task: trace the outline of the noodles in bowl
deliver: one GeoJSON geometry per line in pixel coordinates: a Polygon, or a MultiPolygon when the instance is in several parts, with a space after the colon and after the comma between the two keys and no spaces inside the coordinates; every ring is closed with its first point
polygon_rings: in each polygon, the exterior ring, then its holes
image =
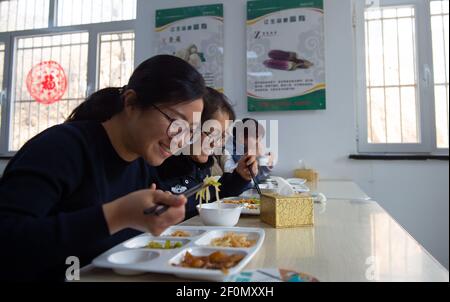
{"type": "Polygon", "coordinates": [[[211,199],[209,186],[210,187],[211,186],[215,188],[215,193],[216,201],[220,201],[219,195],[221,183],[214,177],[209,176],[211,177],[207,177],[203,180],[204,186],[198,193],[197,191],[196,197],[199,201],[200,209],[204,200],[206,202],[204,203],[209,203],[210,199],[211,199]]]}
{"type": "Polygon", "coordinates": [[[204,180],[204,188],[197,193],[196,197],[199,201],[197,208],[200,217],[202,221],[205,225],[216,226],[232,226],[236,225],[239,219],[243,206],[241,205],[229,204],[225,204],[220,200],[219,193],[220,191],[219,186],[221,185],[215,177],[206,177],[204,180]],[[214,187],[215,191],[215,197],[216,201],[212,203],[209,203],[211,197],[210,186],[214,187]]]}

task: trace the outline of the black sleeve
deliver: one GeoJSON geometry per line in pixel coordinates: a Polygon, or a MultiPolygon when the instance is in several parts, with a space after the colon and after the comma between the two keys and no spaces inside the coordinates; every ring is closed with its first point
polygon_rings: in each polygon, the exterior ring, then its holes
{"type": "Polygon", "coordinates": [[[83,176],[83,170],[86,163],[86,156],[82,151],[80,139],[73,133],[56,128],[52,128],[26,144],[11,161],[6,169],[3,177],[0,181],[0,240],[1,244],[0,255],[0,279],[17,279],[36,278],[39,274],[64,263],[67,256],[76,256],[82,248],[109,236],[107,225],[100,205],[69,213],[56,213],[52,215],[52,209],[56,208],[63,198],[75,190],[83,176]]]}
{"type": "Polygon", "coordinates": [[[234,170],[232,173],[224,173],[220,179],[218,180],[221,184],[220,189],[220,198],[222,198],[238,196],[244,192],[247,188],[250,183],[251,182],[244,179],[234,170]]]}

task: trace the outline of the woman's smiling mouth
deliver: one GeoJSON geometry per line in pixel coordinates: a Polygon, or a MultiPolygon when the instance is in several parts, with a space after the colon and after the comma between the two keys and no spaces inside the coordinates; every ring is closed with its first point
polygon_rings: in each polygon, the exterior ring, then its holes
{"type": "Polygon", "coordinates": [[[160,147],[161,154],[164,158],[168,158],[168,157],[172,156],[172,152],[171,152],[170,148],[161,143],[159,143],[159,147],[160,147]]]}

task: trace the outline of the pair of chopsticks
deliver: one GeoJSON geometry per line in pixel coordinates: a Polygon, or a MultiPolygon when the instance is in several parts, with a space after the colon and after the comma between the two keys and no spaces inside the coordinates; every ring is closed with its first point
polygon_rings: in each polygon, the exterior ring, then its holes
{"type": "Polygon", "coordinates": [[[250,165],[247,167],[249,171],[253,181],[255,185],[255,187],[259,195],[262,195],[261,188],[260,190],[259,183],[257,181],[255,176],[251,167],[251,165],[250,165]]]}
{"type": "MultiPolygon", "coordinates": [[[[160,216],[170,208],[170,206],[164,205],[156,205],[143,211],[144,215],[149,215],[160,216]]],[[[183,195],[187,198],[189,198],[195,194],[199,191],[208,186],[203,183],[199,183],[199,184],[195,186],[181,194],[179,195],[183,195]]]]}

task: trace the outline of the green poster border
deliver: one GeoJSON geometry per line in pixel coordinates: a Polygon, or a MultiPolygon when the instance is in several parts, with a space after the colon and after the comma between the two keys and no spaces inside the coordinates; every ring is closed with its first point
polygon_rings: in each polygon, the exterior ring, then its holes
{"type": "MultiPolygon", "coordinates": [[[[326,88],[303,95],[289,98],[267,100],[265,99],[258,99],[247,95],[248,111],[251,112],[284,111],[309,110],[326,110],[326,88]]],[[[323,9],[323,0],[259,0],[255,1],[247,1],[247,21],[251,21],[269,14],[289,9],[302,8],[312,8],[323,9]]]]}
{"type": "Polygon", "coordinates": [[[223,17],[223,4],[214,4],[210,5],[206,5],[185,7],[166,9],[156,10],[155,14],[156,16],[155,24],[156,28],[164,26],[177,21],[189,18],[205,16],[212,16],[223,17]]]}
{"type": "Polygon", "coordinates": [[[247,21],[253,20],[255,19],[271,13],[277,12],[282,10],[298,8],[311,7],[321,9],[323,9],[323,0],[259,0],[255,1],[247,1],[247,21]]]}
{"type": "Polygon", "coordinates": [[[322,89],[308,94],[295,97],[280,99],[267,100],[254,98],[255,97],[248,96],[248,111],[251,112],[278,111],[283,111],[306,110],[326,110],[326,89],[322,89]],[[303,103],[301,104],[295,104],[297,103],[303,103]]]}

